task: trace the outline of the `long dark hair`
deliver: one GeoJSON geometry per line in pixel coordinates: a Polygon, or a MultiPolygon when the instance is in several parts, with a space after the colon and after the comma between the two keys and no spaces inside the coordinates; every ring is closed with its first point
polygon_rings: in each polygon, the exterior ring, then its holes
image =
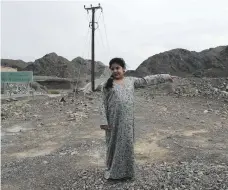
{"type": "MultiPolygon", "coordinates": [[[[115,63],[121,66],[122,68],[126,69],[126,65],[125,61],[121,58],[114,58],[110,60],[109,65],[110,70],[112,65],[113,64],[115,63]]],[[[114,78],[112,74],[109,79],[108,79],[106,83],[105,88],[108,89],[113,87],[113,82],[114,78]]]]}

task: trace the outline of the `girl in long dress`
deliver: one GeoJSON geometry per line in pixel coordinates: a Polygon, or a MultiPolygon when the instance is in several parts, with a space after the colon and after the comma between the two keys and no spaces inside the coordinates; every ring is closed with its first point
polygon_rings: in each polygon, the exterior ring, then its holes
{"type": "Polygon", "coordinates": [[[135,139],[134,128],[134,88],[136,88],[147,85],[156,84],[168,81],[172,82],[172,78],[169,74],[165,74],[153,75],[142,78],[124,77],[126,66],[124,60],[120,58],[115,58],[110,61],[109,66],[112,72],[112,75],[102,87],[101,119],[101,129],[105,130],[106,143],[107,147],[106,158],[106,166],[107,168],[104,175],[105,179],[126,179],[131,178],[132,180],[135,176],[135,169],[134,146],[135,139]]]}

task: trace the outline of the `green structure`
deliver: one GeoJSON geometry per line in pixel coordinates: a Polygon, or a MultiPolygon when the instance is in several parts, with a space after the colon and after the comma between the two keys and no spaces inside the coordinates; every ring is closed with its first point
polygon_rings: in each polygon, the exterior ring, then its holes
{"type": "Polygon", "coordinates": [[[1,72],[1,83],[28,83],[33,82],[33,72],[31,71],[21,71],[19,72],[1,72]]]}
{"type": "Polygon", "coordinates": [[[11,95],[18,95],[29,94],[30,92],[30,85],[32,81],[33,83],[33,72],[31,71],[21,71],[19,72],[1,72],[1,94],[8,96],[8,94],[11,98],[11,95]]]}

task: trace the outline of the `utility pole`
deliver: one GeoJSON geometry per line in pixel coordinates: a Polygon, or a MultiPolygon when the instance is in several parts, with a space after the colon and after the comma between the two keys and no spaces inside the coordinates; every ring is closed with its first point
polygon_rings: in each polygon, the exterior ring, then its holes
{"type": "Polygon", "coordinates": [[[91,85],[92,91],[95,91],[95,52],[94,54],[95,46],[95,39],[94,39],[96,27],[95,29],[95,23],[98,24],[95,21],[95,12],[97,9],[101,9],[102,11],[102,6],[101,8],[100,4],[97,6],[93,7],[91,3],[91,6],[86,8],[85,4],[84,7],[86,11],[87,9],[87,12],[91,10],[92,12],[92,22],[89,23],[89,27],[92,29],[92,34],[91,49],[92,53],[91,54],[91,62],[92,60],[91,65],[91,85]]]}

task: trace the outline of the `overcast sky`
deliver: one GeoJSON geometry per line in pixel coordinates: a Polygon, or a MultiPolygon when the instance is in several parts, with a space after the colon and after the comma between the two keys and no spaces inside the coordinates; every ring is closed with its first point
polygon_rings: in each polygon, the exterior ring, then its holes
{"type": "Polygon", "coordinates": [[[109,61],[112,57],[123,57],[128,65],[128,69],[134,69],[146,59],[150,56],[165,51],[176,48],[184,48],[190,50],[198,51],[222,45],[228,45],[228,0],[169,0],[113,1],[105,0],[95,1],[9,1],[1,1],[1,58],[20,59],[27,61],[33,61],[43,56],[48,53],[54,52],[70,60],[78,56],[86,58],[90,58],[91,52],[90,42],[91,30],[88,30],[90,15],[87,18],[87,13],[84,9],[84,4],[88,6],[91,4],[96,5],[100,2],[103,9],[103,16],[98,9],[96,14],[99,19],[99,29],[96,30],[96,60],[101,61],[107,65],[109,61]]]}

